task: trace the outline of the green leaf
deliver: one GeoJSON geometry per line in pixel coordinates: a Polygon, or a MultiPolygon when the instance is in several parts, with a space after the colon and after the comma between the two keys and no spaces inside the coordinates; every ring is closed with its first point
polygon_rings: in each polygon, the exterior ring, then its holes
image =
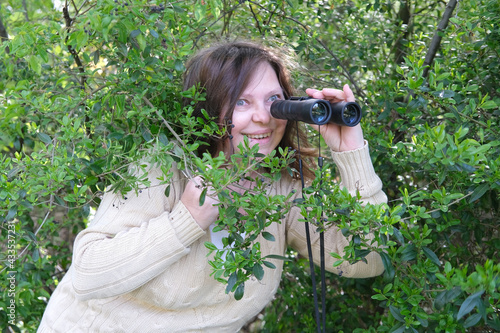
{"type": "Polygon", "coordinates": [[[283,256],[277,255],[270,254],[272,255],[268,255],[264,258],[272,259],[276,259],[286,261],[291,261],[291,259],[283,256]]]}
{"type": "Polygon", "coordinates": [[[169,141],[167,137],[164,133],[160,133],[159,137],[158,138],[160,143],[164,145],[165,146],[167,146],[169,143],[169,141]]]}
{"type": "Polygon", "coordinates": [[[199,1],[197,1],[197,2],[195,5],[194,12],[196,21],[199,22],[205,17],[206,13],[206,5],[199,1]]]}
{"type": "Polygon", "coordinates": [[[398,242],[402,245],[405,245],[405,241],[403,236],[401,232],[398,228],[394,227],[393,230],[394,237],[395,237],[398,242]]]}
{"type": "Polygon", "coordinates": [[[241,283],[236,289],[234,296],[235,300],[241,300],[241,299],[244,295],[244,283],[241,283]]]}
{"type": "Polygon", "coordinates": [[[25,235],[24,234],[23,238],[29,241],[36,242],[37,242],[37,239],[36,235],[32,232],[31,231],[27,231],[25,235]]]}
{"type": "Polygon", "coordinates": [[[218,249],[213,243],[209,242],[205,242],[204,244],[206,248],[212,251],[217,251],[218,249]]]}
{"type": "Polygon", "coordinates": [[[141,30],[139,29],[135,29],[137,30],[133,30],[130,34],[129,36],[132,38],[135,38],[141,34],[141,30]]]}
{"type": "Polygon", "coordinates": [[[452,74],[448,72],[445,73],[443,73],[439,75],[436,79],[438,81],[439,81],[443,80],[447,78],[452,74]]]}
{"type": "Polygon", "coordinates": [[[227,282],[228,282],[226,289],[226,293],[227,293],[231,292],[237,281],[237,273],[235,272],[231,274],[227,282]]]}
{"type": "Polygon", "coordinates": [[[276,266],[272,263],[268,261],[263,261],[263,264],[267,267],[272,269],[276,269],[276,266]]]}
{"type": "Polygon", "coordinates": [[[37,56],[33,55],[32,55],[28,58],[28,62],[32,70],[36,72],[39,76],[41,73],[41,65],[39,60],[37,56]]]}
{"type": "Polygon", "coordinates": [[[111,140],[119,140],[121,139],[126,135],[122,132],[113,132],[109,134],[108,138],[111,140]]]}
{"type": "Polygon", "coordinates": [[[206,186],[202,191],[200,195],[199,202],[199,206],[203,206],[205,202],[207,191],[208,188],[206,186]]]}
{"type": "Polygon", "coordinates": [[[381,294],[375,294],[374,296],[373,294],[371,298],[379,301],[383,301],[387,300],[387,297],[385,295],[381,294]]]}
{"type": "Polygon", "coordinates": [[[457,320],[459,320],[464,316],[468,314],[477,306],[481,296],[484,292],[484,290],[482,290],[471,295],[463,302],[458,312],[457,316],[457,320]]]}
{"type": "Polygon", "coordinates": [[[452,301],[462,293],[462,291],[460,287],[454,287],[453,289],[449,290],[445,290],[437,295],[435,299],[434,300],[434,306],[436,310],[442,310],[446,304],[452,301]]]}
{"type": "Polygon", "coordinates": [[[435,253],[430,249],[427,247],[422,247],[422,249],[424,253],[432,262],[438,266],[441,266],[441,263],[439,259],[435,253]]]}
{"type": "Polygon", "coordinates": [[[155,30],[151,29],[150,28],[150,33],[154,38],[158,38],[159,36],[159,35],[155,30]]]}
{"type": "Polygon", "coordinates": [[[38,261],[40,259],[40,255],[39,250],[35,245],[35,247],[32,252],[32,257],[33,261],[38,261]]]}
{"type": "Polygon", "coordinates": [[[451,90],[440,90],[442,91],[437,91],[432,94],[434,95],[441,98],[453,98],[455,96],[455,92],[451,90]]]}
{"type": "Polygon", "coordinates": [[[50,144],[52,141],[51,137],[48,135],[44,133],[38,133],[37,135],[39,139],[43,142],[47,144],[50,144]]]}
{"type": "Polygon", "coordinates": [[[256,278],[260,281],[264,276],[264,271],[263,267],[259,264],[255,264],[253,267],[253,273],[256,278]]]}
{"type": "Polygon", "coordinates": [[[384,280],[389,281],[393,279],[395,275],[395,271],[390,257],[389,256],[386,252],[380,252],[380,254],[384,267],[384,280]]]}
{"type": "Polygon", "coordinates": [[[477,91],[479,88],[480,87],[476,84],[472,84],[472,85],[466,87],[467,91],[471,92],[473,91],[477,91]]]}
{"type": "Polygon", "coordinates": [[[179,60],[181,59],[176,59],[174,65],[175,70],[180,71],[184,71],[185,69],[183,61],[179,60]]]}
{"type": "Polygon", "coordinates": [[[334,258],[338,259],[342,259],[342,256],[340,254],[336,253],[332,253],[334,252],[330,253],[330,255],[334,258]]]}
{"type": "Polygon", "coordinates": [[[344,262],[344,260],[342,259],[340,260],[338,260],[333,263],[333,267],[337,267],[343,264],[344,262]]]}
{"type": "Polygon", "coordinates": [[[264,231],[263,230],[262,235],[266,240],[271,241],[275,241],[275,238],[271,233],[264,231]]]}
{"type": "Polygon", "coordinates": [[[4,220],[5,221],[9,221],[13,219],[16,216],[17,212],[17,206],[14,206],[9,209],[7,214],[4,220]]]}
{"type": "MultiPolygon", "coordinates": [[[[256,218],[259,228],[262,229],[265,227],[266,217],[259,213],[259,214],[256,215],[256,218]]],[[[266,237],[263,234],[264,238],[266,237]]]]}
{"type": "Polygon", "coordinates": [[[393,327],[389,332],[390,333],[401,333],[405,332],[406,328],[406,325],[403,323],[393,327]]]}
{"type": "Polygon", "coordinates": [[[480,321],[482,316],[479,312],[468,317],[465,321],[463,326],[465,327],[463,328],[468,328],[474,326],[480,321]]]}
{"type": "Polygon", "coordinates": [[[414,244],[409,244],[405,246],[402,252],[401,259],[403,261],[409,261],[413,260],[417,257],[417,253],[416,248],[414,244]]]}
{"type": "Polygon", "coordinates": [[[143,127],[141,132],[143,139],[147,142],[151,141],[153,138],[149,130],[144,127],[143,127]]]}
{"type": "Polygon", "coordinates": [[[489,190],[490,186],[490,184],[488,183],[483,183],[475,188],[474,191],[469,200],[469,203],[472,203],[479,199],[489,190]]]}
{"type": "Polygon", "coordinates": [[[491,100],[489,100],[479,106],[483,109],[493,109],[498,107],[498,106],[495,101],[491,100]]]}
{"type": "Polygon", "coordinates": [[[100,55],[100,54],[99,50],[96,50],[90,54],[93,55],[93,61],[95,65],[97,65],[99,61],[100,55]]]}
{"type": "Polygon", "coordinates": [[[396,320],[400,322],[405,322],[405,319],[403,315],[402,316],[400,310],[395,307],[391,305],[389,307],[391,313],[396,320]]]}

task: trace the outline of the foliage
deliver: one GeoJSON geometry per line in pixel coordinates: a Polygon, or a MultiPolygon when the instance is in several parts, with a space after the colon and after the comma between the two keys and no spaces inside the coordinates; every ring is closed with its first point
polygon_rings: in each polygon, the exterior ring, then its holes
{"type": "Polygon", "coordinates": [[[269,255],[263,258],[260,251],[260,243],[255,241],[260,234],[268,241],[275,241],[275,237],[264,229],[274,223],[281,223],[281,219],[290,210],[292,193],[285,196],[281,195],[267,196],[268,186],[274,181],[278,181],[281,177],[281,171],[286,168],[291,172],[289,165],[293,152],[279,148],[279,154],[282,158],[276,157],[276,151],[266,156],[258,152],[259,146],[250,147],[247,139],[244,143],[239,145],[239,152],[231,155],[231,162],[227,167],[221,167],[228,164],[223,153],[218,156],[217,162],[208,154],[204,153],[204,160],[197,160],[199,170],[203,180],[203,191],[200,198],[201,203],[208,195],[217,196],[219,203],[219,217],[215,223],[214,232],[226,230],[229,236],[222,238],[223,248],[219,250],[213,243],[207,242],[206,246],[211,252],[215,252],[214,259],[209,261],[213,269],[213,277],[223,283],[227,283],[226,292],[234,292],[235,299],[241,299],[244,293],[244,284],[253,274],[259,281],[264,277],[264,270],[262,265],[275,269],[275,265],[269,261],[263,259],[276,258],[276,255],[269,255]],[[241,179],[256,183],[254,187],[249,189],[240,185],[241,179]],[[256,178],[249,175],[256,170],[266,170],[256,178]],[[212,193],[207,193],[209,188],[212,193]]]}
{"type": "MultiPolygon", "coordinates": [[[[63,1],[56,9],[52,0],[28,1],[1,0],[0,18],[9,35],[0,48],[0,204],[2,236],[0,323],[14,331],[34,331],[52,291],[71,263],[72,242],[77,232],[83,229],[98,205],[100,195],[106,186],[126,192],[146,182],[127,173],[130,164],[147,156],[163,166],[167,183],[169,167],[174,163],[204,179],[204,185],[213,185],[221,204],[221,215],[231,217],[233,253],[224,255],[215,248],[214,277],[228,281],[228,290],[240,292],[249,273],[259,277],[266,262],[255,245],[237,237],[241,229],[239,207],[243,206],[252,220],[243,226],[250,236],[260,233],[265,223],[274,223],[291,205],[286,197],[262,199],[265,183],[254,192],[238,193],[229,180],[244,178],[248,170],[264,164],[273,170],[263,178],[279,177],[293,157],[287,150],[266,158],[243,146],[242,158],[223,174],[217,166],[221,159],[193,155],[200,143],[192,139],[206,134],[224,135],[218,128],[191,116],[191,108],[180,105],[182,97],[204,98],[194,89],[182,92],[183,63],[196,49],[218,39],[250,38],[295,51],[299,64],[293,72],[297,88],[351,84],[364,109],[363,126],[374,164],[390,200],[388,207],[362,206],[338,188],[327,188],[318,181],[305,191],[304,212],[313,210],[319,224],[325,216],[353,238],[345,256],[336,255],[339,260],[363,260],[362,246],[374,246],[365,236],[368,230],[385,249],[382,255],[386,272],[379,278],[356,280],[327,275],[327,329],[337,331],[425,332],[430,331],[500,331],[499,304],[500,286],[499,237],[500,139],[499,134],[500,6],[496,0],[460,1],[446,29],[438,33],[443,37],[438,53],[426,72],[424,62],[437,24],[446,9],[442,2],[428,1],[269,1],[197,0],[184,1],[126,0],[63,1]],[[9,304],[15,304],[15,321],[10,315],[9,304]],[[265,219],[258,211],[267,211],[271,219],[265,219]]],[[[314,327],[309,274],[303,259],[289,250],[281,288],[274,303],[263,312],[261,331],[309,331],[314,327]]],[[[327,166],[323,176],[334,179],[334,167],[327,166]]]]}

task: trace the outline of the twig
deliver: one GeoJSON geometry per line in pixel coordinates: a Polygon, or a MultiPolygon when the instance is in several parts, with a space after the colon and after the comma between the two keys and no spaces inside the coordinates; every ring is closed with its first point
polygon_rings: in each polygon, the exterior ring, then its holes
{"type": "Polygon", "coordinates": [[[458,1],[456,0],[450,0],[446,7],[445,11],[441,20],[439,23],[432,40],[425,58],[423,66],[424,66],[423,77],[427,77],[428,72],[434,58],[440,46],[441,41],[442,37],[441,34],[446,28],[458,1]]]}
{"type": "Polygon", "coordinates": [[[75,12],[75,16],[78,15],[78,9],[74,1],[75,0],[71,0],[71,2],[73,5],[75,12]]]}
{"type": "Polygon", "coordinates": [[[258,29],[260,34],[262,35],[262,29],[261,29],[259,21],[250,3],[249,2],[249,7],[252,14],[254,18],[256,25],[257,29],[258,29]]]}
{"type": "MultiPolygon", "coordinates": [[[[1,16],[0,17],[0,43],[2,43],[4,41],[8,41],[9,38],[8,35],[6,28],[3,23],[1,16]]],[[[5,50],[8,55],[10,52],[10,50],[8,46],[6,46],[5,50]]],[[[1,9],[1,3],[0,5],[0,11],[1,9]]]]}
{"type": "MultiPolygon", "coordinates": [[[[80,73],[83,74],[85,73],[85,70],[77,51],[70,45],[66,44],[67,48],[70,53],[74,58],[80,73]]],[[[63,8],[63,17],[65,21],[67,31],[69,32],[72,26],[74,20],[70,17],[69,12],[67,5],[63,8]]],[[[82,74],[81,81],[81,87],[85,87],[86,80],[86,76],[82,74]]],[[[66,36],[65,44],[68,40],[70,36],[66,36]]]]}
{"type": "MultiPolygon", "coordinates": [[[[185,148],[186,148],[186,146],[184,142],[179,136],[173,129],[163,116],[161,114],[155,106],[151,103],[147,97],[143,96],[142,98],[147,105],[155,110],[155,112],[157,115],[162,121],[167,128],[172,134],[176,139],[181,146],[185,148]]],[[[188,176],[191,180],[193,178],[192,173],[187,167],[187,162],[186,164],[186,170],[185,170],[188,175],[188,176]]]]}
{"type": "MultiPolygon", "coordinates": [[[[470,192],[462,197],[457,199],[446,205],[448,207],[449,207],[472,195],[473,193],[474,192],[470,192]]],[[[431,213],[436,212],[442,210],[440,209],[435,209],[433,210],[427,211],[424,213],[431,213]]],[[[408,220],[412,218],[411,217],[407,217],[400,220],[400,222],[403,222],[408,220]]]]}
{"type": "MultiPolygon", "coordinates": [[[[50,213],[51,213],[54,199],[54,195],[55,194],[51,193],[49,201],[49,205],[48,210],[44,218],[44,219],[34,234],[36,236],[43,226],[47,220],[50,213]]],[[[54,142],[52,149],[51,160],[51,164],[55,163],[54,162],[55,154],[55,146],[57,138],[55,136],[53,140],[54,142]]],[[[52,179],[49,184],[49,189],[52,183],[52,179]]]]}
{"type": "Polygon", "coordinates": [[[27,7],[26,0],[23,0],[22,3],[23,8],[24,10],[25,18],[27,22],[30,22],[28,14],[28,9],[27,7]]]}
{"type": "Polygon", "coordinates": [[[102,85],[89,93],[89,95],[85,96],[80,103],[79,103],[72,109],[68,115],[68,117],[70,117],[71,118],[76,109],[77,109],[81,106],[85,106],[84,102],[90,97],[94,94],[107,87],[107,85],[102,85]]]}
{"type": "MultiPolygon", "coordinates": [[[[84,11],[80,13],[80,15],[84,15],[85,14],[90,10],[98,4],[95,3],[93,4],[92,4],[84,11]]],[[[80,9],[81,11],[81,8],[80,9]]]]}
{"type": "MultiPolygon", "coordinates": [[[[349,71],[343,64],[337,56],[328,48],[324,42],[319,39],[319,37],[313,37],[309,28],[304,24],[298,20],[292,17],[282,14],[277,14],[282,17],[295,23],[301,27],[306,33],[320,44],[325,50],[339,65],[343,69],[343,73],[338,72],[340,71],[335,70],[337,73],[342,74],[347,78],[354,87],[356,91],[357,95],[361,96],[361,97],[365,98],[366,96],[363,91],[359,88],[354,79],[349,72],[349,71]]],[[[262,9],[268,12],[271,12],[270,10],[264,7],[258,3],[254,1],[248,1],[258,6],[262,9]]],[[[274,14],[275,11],[272,12],[274,14]]]]}
{"type": "Polygon", "coordinates": [[[79,9],[76,9],[75,7],[76,13],[75,15],[78,15],[80,11],[83,7],[88,1],[89,0],[85,0],[82,4],[79,9]]]}
{"type": "Polygon", "coordinates": [[[239,2],[239,3],[235,5],[227,11],[226,11],[216,20],[213,23],[206,27],[205,28],[197,37],[194,42],[192,48],[193,50],[197,45],[198,41],[204,36],[207,31],[209,31],[212,26],[213,26],[228,14],[232,12],[242,4],[244,2],[239,2]]]}

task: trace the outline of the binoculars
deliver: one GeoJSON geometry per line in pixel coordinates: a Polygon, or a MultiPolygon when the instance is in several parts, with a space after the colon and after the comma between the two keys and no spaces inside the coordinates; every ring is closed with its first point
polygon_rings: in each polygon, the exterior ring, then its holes
{"type": "Polygon", "coordinates": [[[360,122],[362,115],[360,106],[354,102],[344,102],[332,103],[326,100],[316,99],[309,97],[291,97],[290,99],[284,100],[278,100],[272,103],[270,111],[272,116],[279,119],[293,120],[305,122],[311,124],[322,125],[328,123],[334,123],[343,126],[353,127],[360,122]]]}

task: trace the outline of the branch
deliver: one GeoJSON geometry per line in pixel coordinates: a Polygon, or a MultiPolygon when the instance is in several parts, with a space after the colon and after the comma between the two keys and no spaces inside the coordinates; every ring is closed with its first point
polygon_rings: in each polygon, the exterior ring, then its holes
{"type": "MultiPolygon", "coordinates": [[[[186,148],[186,144],[185,143],[173,129],[168,122],[161,114],[158,110],[150,101],[147,97],[143,96],[142,98],[145,103],[150,107],[155,110],[155,112],[160,119],[161,119],[163,123],[172,134],[175,138],[177,140],[178,144],[185,148],[186,148]]],[[[184,155],[185,164],[186,168],[185,171],[188,175],[188,178],[191,179],[193,178],[191,170],[189,170],[187,161],[184,155]]]]}
{"type": "MultiPolygon", "coordinates": [[[[445,205],[448,207],[450,207],[453,205],[470,196],[474,193],[471,191],[472,192],[468,193],[461,197],[445,205]]],[[[430,214],[438,211],[441,211],[441,209],[434,209],[432,210],[424,212],[430,214]]],[[[411,219],[413,217],[408,217],[400,220],[399,222],[403,222],[411,219]]]]}
{"type": "Polygon", "coordinates": [[[250,3],[249,2],[249,7],[252,14],[254,18],[256,25],[257,29],[258,29],[260,34],[262,35],[262,29],[261,29],[259,21],[250,3]]]}
{"type": "Polygon", "coordinates": [[[448,24],[450,18],[459,0],[450,0],[447,5],[445,11],[441,20],[439,23],[430,45],[424,61],[424,65],[423,78],[427,77],[430,65],[431,65],[436,54],[440,46],[441,41],[442,37],[441,34],[446,28],[448,24]]]}
{"type": "MultiPolygon", "coordinates": [[[[298,20],[292,17],[288,16],[284,14],[277,14],[285,19],[290,20],[300,26],[308,35],[319,43],[325,50],[339,65],[342,69],[343,73],[336,71],[337,73],[342,74],[347,78],[355,89],[357,95],[361,97],[366,97],[366,96],[356,83],[356,80],[352,76],[349,71],[335,54],[334,52],[330,50],[324,42],[318,37],[314,37],[309,28],[309,27],[304,24],[298,20]]],[[[262,9],[273,14],[276,12],[274,11],[272,12],[255,1],[250,1],[248,2],[258,6],[262,9]]]]}
{"type": "MultiPolygon", "coordinates": [[[[80,73],[83,74],[85,73],[85,70],[82,62],[77,52],[72,46],[67,44],[67,46],[68,50],[75,60],[75,64],[76,63],[80,73]]],[[[66,6],[64,7],[63,8],[63,15],[65,22],[67,31],[68,30],[69,31],[72,26],[73,20],[70,16],[69,14],[68,7],[66,6]]],[[[81,80],[81,87],[85,87],[86,80],[86,76],[82,74],[81,80]]],[[[66,37],[66,42],[65,40],[66,43],[69,37],[66,37]]]]}
{"type": "Polygon", "coordinates": [[[28,9],[27,7],[26,0],[23,0],[22,3],[23,8],[24,10],[25,18],[27,22],[30,22],[28,14],[28,9]]]}
{"type": "Polygon", "coordinates": [[[199,34],[195,40],[191,49],[195,49],[199,41],[205,34],[209,29],[217,23],[227,15],[231,13],[239,7],[242,3],[243,2],[237,2],[239,3],[235,5],[229,9],[229,10],[222,13],[219,18],[218,18],[208,26],[199,34]]]}
{"type": "MultiPolygon", "coordinates": [[[[8,41],[8,34],[6,29],[4,25],[0,14],[0,43],[5,42],[3,41],[8,41]]],[[[6,53],[9,54],[10,52],[10,50],[8,46],[6,46],[6,53]]],[[[0,5],[0,10],[1,8],[1,3],[0,5]]],[[[0,12],[1,14],[1,10],[0,12]]]]}

